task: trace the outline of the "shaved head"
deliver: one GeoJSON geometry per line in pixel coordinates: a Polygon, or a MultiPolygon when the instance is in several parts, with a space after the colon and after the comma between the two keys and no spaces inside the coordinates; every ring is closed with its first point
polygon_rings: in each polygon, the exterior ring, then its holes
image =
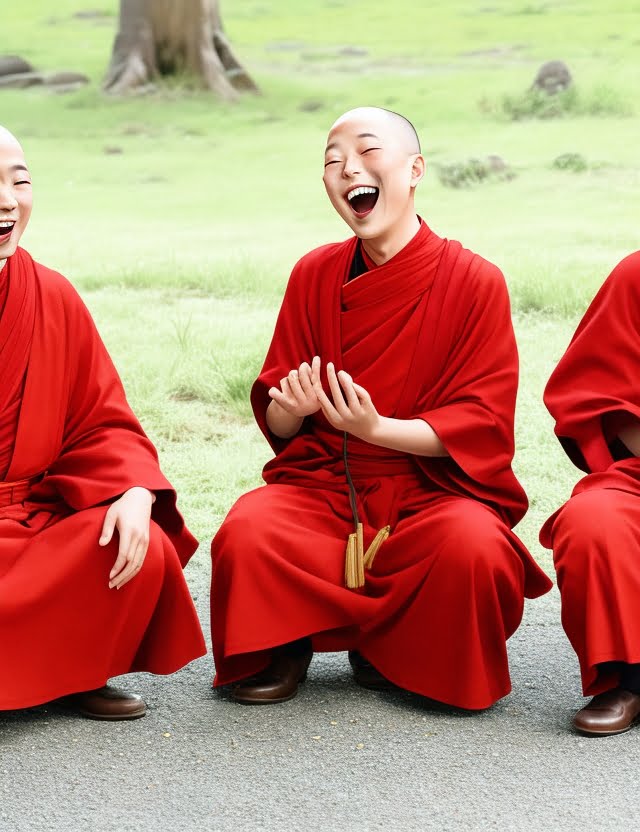
{"type": "Polygon", "coordinates": [[[374,125],[378,124],[392,130],[405,147],[407,154],[417,154],[421,153],[420,141],[414,126],[407,118],[393,111],[378,107],[359,107],[346,112],[336,120],[331,129],[347,121],[355,120],[368,122],[374,125]]]}
{"type": "Polygon", "coordinates": [[[0,126],[0,143],[6,146],[9,145],[13,145],[17,149],[24,155],[22,148],[20,144],[16,138],[8,129],[1,125],[0,126]]]}

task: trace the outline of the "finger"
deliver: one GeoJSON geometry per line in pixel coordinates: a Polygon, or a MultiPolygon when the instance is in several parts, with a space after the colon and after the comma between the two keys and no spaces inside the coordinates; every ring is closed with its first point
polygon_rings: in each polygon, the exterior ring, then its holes
{"type": "Polygon", "coordinates": [[[311,370],[312,380],[315,386],[315,382],[321,383],[320,373],[321,369],[321,360],[319,356],[314,356],[312,360],[311,370]]]}
{"type": "Polygon", "coordinates": [[[349,409],[344,398],[336,373],[333,363],[327,363],[327,376],[332,396],[334,407],[343,418],[350,416],[349,409]]]}
{"type": "Polygon", "coordinates": [[[109,575],[109,588],[113,588],[116,582],[118,576],[126,566],[127,562],[125,555],[119,553],[117,558],[111,571],[109,575]]]}
{"type": "Polygon", "coordinates": [[[343,370],[338,373],[338,380],[345,396],[348,407],[353,413],[360,409],[361,402],[356,392],[352,377],[345,371],[343,370]]]}
{"type": "Polygon", "coordinates": [[[363,387],[353,382],[353,388],[359,399],[362,404],[371,404],[372,400],[370,395],[368,391],[363,387]]]}
{"type": "Polygon", "coordinates": [[[117,588],[132,572],[134,567],[133,563],[138,542],[138,536],[130,533],[128,537],[126,549],[121,545],[119,556],[122,555],[123,563],[123,568],[111,578],[111,584],[117,588]]]}
{"type": "Polygon", "coordinates": [[[286,409],[291,411],[291,408],[296,406],[296,400],[291,390],[288,378],[283,378],[281,381],[281,394],[283,399],[286,403],[286,409]]]}
{"type": "Polygon", "coordinates": [[[306,396],[300,383],[298,370],[293,369],[289,375],[289,383],[290,389],[298,404],[302,406],[306,405],[306,396]]]}
{"type": "Polygon", "coordinates": [[[134,549],[130,552],[131,557],[126,567],[114,582],[115,588],[120,589],[134,577],[138,574],[143,565],[144,559],[148,546],[148,539],[141,537],[138,541],[134,549]]]}
{"type": "Polygon", "coordinates": [[[337,416],[337,412],[331,403],[322,386],[319,374],[319,369],[317,372],[312,369],[312,384],[314,392],[326,416],[328,412],[333,411],[337,416]]]}
{"type": "Polygon", "coordinates": [[[114,583],[114,579],[126,566],[129,560],[129,551],[130,547],[131,531],[127,529],[123,530],[119,528],[120,539],[117,559],[109,575],[110,585],[114,583]]]}
{"type": "Polygon", "coordinates": [[[293,406],[291,402],[281,391],[276,388],[270,388],[269,393],[270,397],[284,410],[291,413],[293,406]]]}
{"type": "Polygon", "coordinates": [[[317,382],[314,386],[317,398],[324,415],[331,425],[337,429],[342,429],[344,420],[322,388],[317,382]]]}
{"type": "Polygon", "coordinates": [[[328,421],[333,425],[337,427],[341,421],[341,417],[320,385],[319,382],[314,384],[314,391],[321,408],[328,421]]]}
{"type": "Polygon", "coordinates": [[[116,512],[111,508],[106,512],[99,540],[99,546],[105,546],[111,541],[115,527],[116,519],[116,512]]]}
{"type": "Polygon", "coordinates": [[[310,365],[305,362],[300,367],[298,373],[299,382],[307,398],[315,397],[315,392],[313,388],[312,371],[310,365]]]}

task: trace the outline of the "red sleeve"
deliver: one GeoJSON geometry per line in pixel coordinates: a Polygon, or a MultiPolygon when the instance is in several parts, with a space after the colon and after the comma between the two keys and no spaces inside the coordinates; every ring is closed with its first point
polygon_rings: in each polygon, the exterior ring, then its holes
{"type": "Polygon", "coordinates": [[[155,492],[157,496],[153,509],[153,517],[170,537],[184,564],[198,545],[187,529],[177,509],[175,491],[160,470],[156,451],[128,405],[122,384],[88,311],[71,285],[66,283],[67,288],[63,288],[66,323],[68,382],[68,401],[61,449],[55,461],[49,468],[43,485],[54,488],[72,509],[80,510],[114,500],[131,487],[141,486],[155,492]]]}
{"type": "MultiPolygon", "coordinates": [[[[279,387],[281,379],[305,361],[310,363],[319,350],[319,345],[314,335],[314,325],[310,317],[313,306],[309,301],[313,264],[319,253],[327,250],[331,246],[325,246],[307,255],[298,262],[292,271],[278,316],[270,346],[262,369],[251,390],[251,403],[257,423],[275,453],[282,451],[290,440],[278,438],[269,429],[266,420],[266,410],[271,401],[267,391],[273,386],[279,387]]],[[[296,436],[305,431],[304,424],[296,436]]]]}
{"type": "Polygon", "coordinates": [[[636,252],[619,263],[602,286],[579,325],[567,350],[548,382],[544,396],[545,404],[556,421],[555,432],[569,457],[580,468],[588,472],[603,471],[617,458],[615,437],[618,427],[629,419],[640,419],[640,386],[637,381],[640,365],[640,252],[636,252]]]}
{"type": "Polygon", "coordinates": [[[451,298],[454,309],[443,309],[443,315],[452,314],[449,352],[429,408],[416,413],[413,418],[422,418],[436,431],[454,463],[418,457],[418,462],[428,475],[438,479],[440,468],[475,497],[492,502],[516,519],[522,516],[528,502],[511,469],[514,447],[514,415],[518,381],[518,357],[507,288],[501,272],[492,263],[476,257],[467,274],[451,298]]]}

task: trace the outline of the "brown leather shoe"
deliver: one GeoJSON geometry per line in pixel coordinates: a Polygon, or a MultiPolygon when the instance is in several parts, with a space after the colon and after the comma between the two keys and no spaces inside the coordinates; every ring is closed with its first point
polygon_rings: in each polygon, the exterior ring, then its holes
{"type": "Polygon", "coordinates": [[[573,726],[581,733],[591,736],[603,736],[619,734],[629,730],[640,715],[640,695],[631,692],[620,688],[616,688],[594,696],[590,703],[577,712],[573,720],[573,726]]]}
{"type": "Polygon", "coordinates": [[[145,703],[140,696],[128,693],[118,688],[108,685],[99,689],[72,694],[58,699],[56,703],[83,716],[91,719],[112,721],[137,719],[145,716],[147,708],[145,703]]]}
{"type": "Polygon", "coordinates": [[[240,682],[231,692],[231,699],[238,703],[250,705],[264,705],[285,702],[295,697],[298,691],[299,684],[305,681],[309,665],[314,652],[310,649],[294,654],[289,653],[282,649],[275,650],[271,664],[263,671],[240,682]]]}
{"type": "Polygon", "coordinates": [[[349,651],[348,657],[353,671],[355,682],[359,685],[368,689],[380,691],[393,690],[398,690],[399,688],[385,677],[369,662],[357,651],[349,651]]]}

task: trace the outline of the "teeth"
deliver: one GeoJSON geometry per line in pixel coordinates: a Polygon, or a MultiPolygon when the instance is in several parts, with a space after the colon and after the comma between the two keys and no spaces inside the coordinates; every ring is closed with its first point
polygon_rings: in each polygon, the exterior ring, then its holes
{"type": "Polygon", "coordinates": [[[361,186],[363,187],[358,187],[349,192],[347,197],[350,202],[354,197],[365,194],[375,194],[377,191],[377,189],[372,187],[366,186],[361,186]]]}
{"type": "Polygon", "coordinates": [[[0,224],[0,228],[12,228],[15,223],[15,221],[1,221],[0,224]]]}

